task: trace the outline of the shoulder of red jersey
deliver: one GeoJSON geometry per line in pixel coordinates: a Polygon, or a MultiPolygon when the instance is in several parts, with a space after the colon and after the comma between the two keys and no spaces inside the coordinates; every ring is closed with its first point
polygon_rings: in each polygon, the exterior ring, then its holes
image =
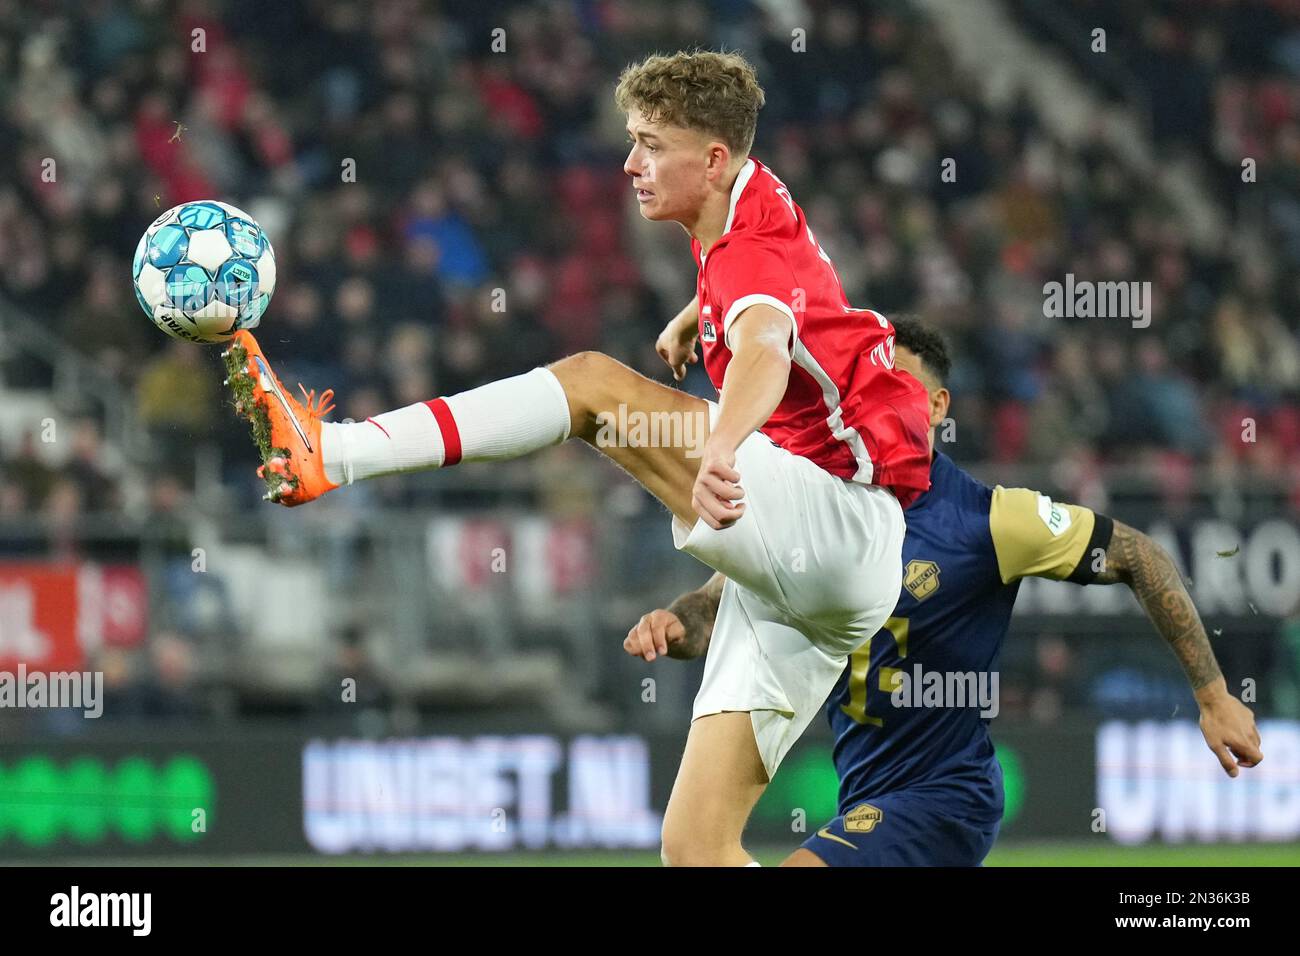
{"type": "Polygon", "coordinates": [[[791,242],[800,239],[803,217],[781,181],[760,161],[751,156],[742,167],[733,186],[729,213],[724,232],[707,256],[708,284],[722,309],[722,326],[725,337],[736,315],[752,304],[767,303],[788,315],[796,327],[792,340],[797,338],[797,321],[793,299],[799,286],[791,259],[791,242]]]}
{"type": "Polygon", "coordinates": [[[743,240],[772,242],[777,243],[794,239],[799,235],[802,216],[785,186],[771,170],[754,157],[750,157],[741,168],[732,189],[729,212],[723,234],[713,248],[718,252],[743,240]]]}

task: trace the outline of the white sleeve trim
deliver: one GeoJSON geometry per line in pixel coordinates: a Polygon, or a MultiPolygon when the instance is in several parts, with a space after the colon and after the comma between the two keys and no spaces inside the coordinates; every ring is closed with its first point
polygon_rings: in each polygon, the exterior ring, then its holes
{"type": "Polygon", "coordinates": [[[744,296],[733,301],[729,307],[723,319],[724,342],[730,350],[729,333],[736,317],[747,308],[756,304],[767,304],[788,316],[792,324],[792,335],[789,343],[791,355],[798,340],[798,322],[789,304],[771,295],[757,293],[744,296]]]}

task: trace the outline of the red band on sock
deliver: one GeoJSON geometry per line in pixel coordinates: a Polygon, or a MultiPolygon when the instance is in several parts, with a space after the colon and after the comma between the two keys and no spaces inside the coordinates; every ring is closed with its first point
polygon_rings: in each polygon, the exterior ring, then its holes
{"type": "Polygon", "coordinates": [[[459,432],[453,416],[444,399],[439,398],[425,403],[433,414],[440,430],[444,446],[444,458],[443,467],[455,465],[461,460],[462,448],[459,432]]]}

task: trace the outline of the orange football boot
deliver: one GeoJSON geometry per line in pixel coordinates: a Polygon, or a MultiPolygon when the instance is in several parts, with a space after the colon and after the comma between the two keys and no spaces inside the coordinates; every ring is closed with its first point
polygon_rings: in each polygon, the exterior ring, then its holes
{"type": "Polygon", "coordinates": [[[250,422],[263,462],[256,473],[267,483],[266,500],[292,507],[308,502],[338,487],[326,477],[321,449],[321,420],[332,408],[333,390],[325,390],[317,401],[314,389],[310,393],[299,383],[306,405],[299,403],[279,382],[252,333],[242,329],[234,335],[232,344],[221,354],[228,374],[226,382],[235,394],[235,412],[250,422]]]}

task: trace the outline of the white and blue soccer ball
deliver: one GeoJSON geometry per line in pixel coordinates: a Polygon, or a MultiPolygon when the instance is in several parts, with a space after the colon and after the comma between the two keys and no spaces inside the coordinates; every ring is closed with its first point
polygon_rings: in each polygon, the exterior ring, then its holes
{"type": "Polygon", "coordinates": [[[168,335],[193,342],[214,343],[230,339],[238,330],[256,328],[270,300],[276,284],[276,265],[271,243],[255,220],[239,209],[222,202],[209,200],[184,203],[168,210],[151,224],[138,244],[133,260],[133,278],[136,295],[147,316],[168,335]]]}

